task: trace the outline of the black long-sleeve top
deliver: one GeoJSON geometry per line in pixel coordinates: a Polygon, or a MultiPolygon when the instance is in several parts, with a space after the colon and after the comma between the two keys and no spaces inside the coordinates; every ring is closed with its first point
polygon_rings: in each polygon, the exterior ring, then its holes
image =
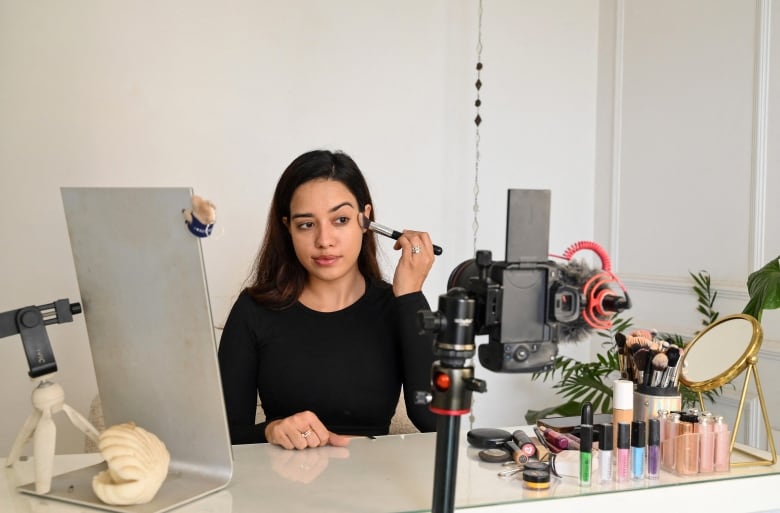
{"type": "Polygon", "coordinates": [[[415,391],[430,391],[430,375],[433,358],[433,337],[428,334],[420,334],[416,316],[418,310],[430,308],[422,292],[395,297],[389,284],[367,279],[365,294],[353,304],[339,311],[325,313],[312,310],[299,303],[283,310],[272,310],[258,304],[246,291],[242,292],[232,308],[223,330],[218,355],[230,434],[233,444],[265,442],[265,423],[307,410],[314,412],[330,431],[341,434],[374,436],[387,434],[402,385],[409,418],[420,431],[435,431],[435,416],[426,405],[414,404],[415,391]],[[255,424],[258,392],[266,417],[266,422],[255,424]]]}

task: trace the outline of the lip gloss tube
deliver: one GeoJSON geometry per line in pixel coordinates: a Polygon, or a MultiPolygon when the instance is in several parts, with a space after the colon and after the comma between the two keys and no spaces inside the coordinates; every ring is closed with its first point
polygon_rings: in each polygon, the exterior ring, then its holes
{"type": "Polygon", "coordinates": [[[630,436],[630,424],[622,422],[618,423],[617,446],[617,481],[627,481],[629,477],[629,458],[630,436]]]}
{"type": "Polygon", "coordinates": [[[670,416],[670,411],[662,409],[657,412],[657,418],[660,422],[660,437],[661,441],[665,441],[668,437],[668,433],[667,424],[669,420],[670,416]]]}
{"type": "Polygon", "coordinates": [[[700,416],[698,425],[699,429],[699,473],[709,473],[714,471],[715,436],[715,434],[712,430],[712,416],[700,416]]]}
{"type": "Polygon", "coordinates": [[[727,425],[722,416],[716,416],[713,425],[713,431],[715,432],[714,465],[715,472],[726,472],[730,470],[730,433],[727,425]]]}
{"type": "Polygon", "coordinates": [[[542,432],[548,443],[561,450],[565,450],[569,448],[569,440],[566,436],[552,429],[548,428],[543,428],[542,432]]]}
{"type": "Polygon", "coordinates": [[[579,468],[580,486],[590,486],[591,482],[592,464],[592,456],[591,452],[592,448],[593,430],[593,426],[585,424],[580,426],[580,466],[579,468]]]}
{"type": "Polygon", "coordinates": [[[659,419],[650,419],[648,422],[648,437],[647,460],[647,475],[649,479],[658,479],[660,474],[660,462],[661,458],[660,449],[660,444],[661,436],[660,429],[661,423],[659,419]]]}
{"type": "Polygon", "coordinates": [[[644,479],[645,475],[645,469],[644,471],[645,461],[646,433],[644,421],[633,421],[631,424],[631,475],[634,480],[644,479]]]}
{"type": "Polygon", "coordinates": [[[667,422],[666,435],[667,437],[662,446],[662,458],[663,466],[668,470],[673,471],[676,467],[676,448],[679,432],[680,417],[679,413],[671,413],[667,422]]]}
{"type": "Polygon", "coordinates": [[[675,460],[677,473],[683,475],[697,474],[698,470],[698,434],[694,433],[694,424],[686,417],[682,417],[678,425],[678,434],[676,446],[676,456],[675,460]]]}
{"type": "Polygon", "coordinates": [[[600,478],[602,482],[613,480],[613,474],[612,470],[613,460],[613,428],[612,424],[600,424],[599,441],[599,464],[600,478]]]}

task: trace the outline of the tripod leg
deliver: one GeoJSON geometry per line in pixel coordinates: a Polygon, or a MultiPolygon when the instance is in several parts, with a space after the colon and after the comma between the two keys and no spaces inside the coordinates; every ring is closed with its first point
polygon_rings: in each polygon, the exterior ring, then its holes
{"type": "Polygon", "coordinates": [[[24,446],[33,434],[38,423],[41,413],[39,410],[35,409],[28,417],[16,438],[6,462],[6,466],[9,467],[13,465],[18,459],[24,446]]]}
{"type": "Polygon", "coordinates": [[[84,417],[76,410],[71,407],[67,404],[63,404],[62,408],[73,425],[77,428],[95,443],[98,443],[99,433],[95,427],[84,417]]]}
{"type": "Polygon", "coordinates": [[[455,506],[455,495],[460,423],[460,416],[454,415],[438,415],[437,422],[436,443],[432,513],[453,513],[455,506]]]}
{"type": "Polygon", "coordinates": [[[34,437],[35,483],[37,493],[47,493],[50,491],[53,468],[53,462],[55,450],[56,436],[56,427],[51,415],[51,409],[46,408],[42,413],[34,434],[34,437]]]}

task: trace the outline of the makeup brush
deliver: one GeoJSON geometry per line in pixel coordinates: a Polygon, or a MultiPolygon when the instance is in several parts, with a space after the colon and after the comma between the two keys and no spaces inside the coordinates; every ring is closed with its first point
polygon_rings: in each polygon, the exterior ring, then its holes
{"type": "Polygon", "coordinates": [[[616,344],[618,356],[619,370],[621,375],[621,379],[626,379],[628,374],[627,373],[627,365],[626,361],[627,357],[626,342],[626,337],[623,333],[617,332],[614,336],[616,344]]]}
{"type": "Polygon", "coordinates": [[[675,371],[672,377],[672,385],[677,387],[680,375],[681,368],[687,365],[687,362],[684,361],[684,357],[685,351],[683,348],[678,348],[679,352],[678,364],[675,367],[675,371]]]}
{"type": "Polygon", "coordinates": [[[635,383],[642,384],[644,383],[644,378],[645,370],[650,359],[650,351],[646,348],[641,348],[634,353],[633,357],[635,369],[635,383]]]}
{"type": "MultiPolygon", "coordinates": [[[[372,221],[362,214],[361,217],[363,227],[390,238],[396,240],[402,235],[402,232],[397,231],[372,221]]],[[[443,251],[441,247],[433,244],[433,251],[435,255],[441,255],[443,251]]]]}
{"type": "Polygon", "coordinates": [[[651,350],[653,349],[648,349],[649,352],[644,371],[642,378],[641,384],[648,386],[650,385],[653,369],[653,360],[658,352],[651,350]]]}
{"type": "Polygon", "coordinates": [[[680,348],[673,346],[667,350],[668,365],[663,374],[660,386],[665,388],[669,386],[672,382],[680,356],[680,348]]]}
{"type": "Polygon", "coordinates": [[[652,359],[651,366],[652,364],[652,373],[650,381],[650,386],[654,387],[658,387],[661,383],[664,372],[668,366],[668,357],[666,353],[658,352],[652,359]]]}

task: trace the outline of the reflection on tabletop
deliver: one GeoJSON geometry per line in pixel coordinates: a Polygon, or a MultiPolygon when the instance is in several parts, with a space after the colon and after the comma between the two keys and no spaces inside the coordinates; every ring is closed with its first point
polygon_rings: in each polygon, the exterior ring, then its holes
{"type": "Polygon", "coordinates": [[[271,467],[278,475],[288,480],[299,483],[308,484],[315,480],[327,467],[330,459],[345,459],[349,457],[349,450],[345,447],[324,446],[302,450],[288,450],[276,447],[270,449],[271,467]]]}

